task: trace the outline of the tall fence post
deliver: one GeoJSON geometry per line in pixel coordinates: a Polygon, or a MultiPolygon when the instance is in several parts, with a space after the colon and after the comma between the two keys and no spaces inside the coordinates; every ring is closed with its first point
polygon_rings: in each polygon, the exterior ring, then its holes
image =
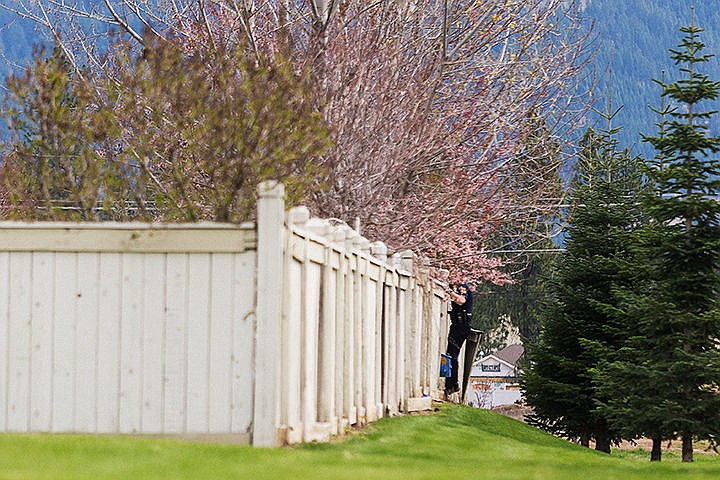
{"type": "Polygon", "coordinates": [[[254,446],[272,447],[278,445],[277,428],[279,423],[281,364],[281,303],[277,297],[277,286],[282,284],[278,277],[283,270],[284,218],[284,185],[274,181],[260,183],[258,190],[257,215],[257,235],[258,239],[257,256],[256,337],[254,373],[254,402],[252,442],[254,446]]]}

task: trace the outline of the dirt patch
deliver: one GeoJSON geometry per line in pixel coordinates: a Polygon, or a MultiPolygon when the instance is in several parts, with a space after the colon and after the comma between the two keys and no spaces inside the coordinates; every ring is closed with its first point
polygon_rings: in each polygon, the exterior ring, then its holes
{"type": "MultiPolygon", "coordinates": [[[[634,450],[641,449],[650,452],[652,448],[652,440],[648,438],[642,438],[631,441],[623,441],[617,448],[625,450],[634,450]]],[[[708,442],[693,442],[694,453],[715,455],[719,455],[711,447],[708,442]]],[[[665,451],[682,452],[682,444],[681,440],[675,440],[673,441],[666,441],[662,442],[662,450],[665,451]]]]}
{"type": "Polygon", "coordinates": [[[525,421],[525,416],[529,415],[533,413],[533,408],[526,405],[520,404],[511,404],[507,405],[500,405],[492,408],[492,411],[508,417],[513,418],[520,421],[525,421]]]}

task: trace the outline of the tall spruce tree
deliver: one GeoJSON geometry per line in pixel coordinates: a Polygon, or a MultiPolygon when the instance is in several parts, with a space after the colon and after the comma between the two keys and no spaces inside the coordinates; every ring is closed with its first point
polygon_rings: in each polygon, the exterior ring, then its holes
{"type": "Polygon", "coordinates": [[[650,250],[658,243],[664,241],[664,231],[655,224],[645,224],[640,230],[632,233],[628,239],[628,251],[625,256],[617,258],[618,278],[612,288],[615,306],[606,305],[606,310],[617,319],[618,333],[625,338],[620,347],[606,356],[593,371],[594,384],[598,395],[598,411],[621,437],[628,440],[644,437],[652,438],[651,461],[661,461],[661,442],[676,438],[673,418],[663,407],[673,382],[674,361],[668,358],[665,351],[658,342],[668,333],[662,318],[674,307],[656,296],[657,283],[654,279],[657,258],[650,250]]]}
{"type": "MultiPolygon", "coordinates": [[[[652,263],[644,244],[653,245],[661,231],[656,230],[657,224],[651,224],[644,217],[641,228],[637,228],[629,237],[629,255],[615,259],[623,282],[615,282],[614,295],[618,302],[615,308],[607,308],[610,313],[621,319],[626,340],[621,347],[599,364],[592,375],[600,398],[598,409],[622,438],[631,440],[640,437],[652,438],[651,461],[661,461],[661,441],[674,438],[674,434],[665,424],[666,417],[653,408],[647,408],[648,404],[661,403],[666,387],[661,383],[657,384],[647,370],[660,359],[656,358],[646,362],[638,357],[653,351],[647,346],[652,340],[641,332],[650,333],[646,328],[655,325],[655,318],[665,312],[664,306],[657,303],[653,295],[652,274],[652,263]]],[[[668,123],[667,117],[672,108],[668,105],[666,99],[662,97],[660,109],[651,108],[659,115],[658,135],[664,137],[668,123]]],[[[656,160],[662,165],[662,155],[658,154],[656,160]]],[[[656,189],[642,193],[657,193],[656,189]]]]}
{"type": "Polygon", "coordinates": [[[609,416],[611,424],[623,427],[625,434],[648,435],[654,438],[653,460],[660,460],[659,440],[682,437],[682,457],[685,462],[693,461],[693,437],[716,441],[720,432],[720,307],[718,297],[720,290],[720,205],[718,201],[720,162],[710,156],[720,151],[720,138],[708,136],[707,122],[717,112],[704,110],[702,106],[719,98],[720,84],[697,70],[713,56],[701,53],[704,47],[699,35],[703,30],[695,25],[693,14],[692,25],[680,29],[685,35],[677,49],[670,49],[671,57],[679,67],[684,78],[669,84],[659,80],[663,98],[675,105],[661,112],[670,118],[659,123],[659,136],[644,138],[658,150],[655,160],[647,163],[647,176],[653,191],[643,200],[651,222],[635,238],[636,254],[644,259],[645,265],[636,271],[635,288],[617,292],[623,299],[621,309],[626,315],[628,339],[616,358],[599,375],[601,390],[615,393],[601,410],[609,416]]]}
{"type": "Polygon", "coordinates": [[[611,426],[597,406],[601,400],[593,382],[593,369],[622,343],[622,326],[607,308],[614,303],[613,285],[620,278],[616,258],[626,253],[628,232],[638,223],[639,211],[635,196],[641,186],[638,162],[627,150],[617,152],[614,135],[618,130],[608,126],[607,130],[596,132],[590,129],[585,136],[577,170],[576,183],[571,199],[572,209],[565,252],[559,256],[554,274],[549,286],[550,296],[542,312],[542,327],[539,343],[528,350],[529,365],[522,381],[526,400],[534,409],[534,413],[528,420],[533,424],[551,432],[578,440],[587,447],[593,439],[597,450],[609,452],[612,443],[620,439],[619,432],[611,426]]]}

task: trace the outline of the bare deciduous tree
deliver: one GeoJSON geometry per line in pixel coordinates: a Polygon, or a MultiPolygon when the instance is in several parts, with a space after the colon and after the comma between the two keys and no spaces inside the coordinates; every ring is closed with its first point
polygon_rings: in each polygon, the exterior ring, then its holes
{"type": "Polygon", "coordinates": [[[113,69],[114,77],[73,74],[59,48],[46,58],[40,52],[22,76],[10,75],[7,94],[0,108],[9,121],[10,136],[0,144],[0,152],[4,154],[3,182],[13,214],[25,218],[84,220],[158,218],[165,220],[238,222],[253,218],[257,183],[272,178],[285,182],[288,205],[293,205],[308,186],[322,187],[314,183],[323,175],[323,166],[311,161],[328,149],[329,134],[308,84],[310,77],[296,72],[288,61],[270,68],[259,64],[242,47],[205,49],[188,54],[186,44],[146,35],[143,56],[130,55],[126,41],[114,41],[107,65],[113,69]]]}
{"type": "Polygon", "coordinates": [[[487,238],[498,225],[544,221],[557,207],[555,181],[548,182],[564,165],[568,134],[580,126],[589,102],[583,76],[593,51],[573,0],[381,0],[365,2],[345,0],[107,0],[89,3],[52,0],[19,0],[10,7],[44,26],[76,63],[112,75],[100,52],[102,43],[98,41],[109,30],[119,30],[135,40],[140,51],[146,31],[163,38],[180,38],[192,49],[242,42],[260,63],[291,58],[298,71],[311,68],[316,82],[311,86],[324,100],[319,108],[334,132],[334,146],[317,160],[328,172],[329,188],[312,192],[307,201],[318,214],[360,223],[363,235],[388,242],[392,248],[415,248],[433,265],[451,269],[454,275],[504,280],[496,274],[498,262],[483,255],[487,238]],[[541,118],[546,143],[557,154],[548,157],[537,140],[533,149],[526,148],[528,117],[541,118]]]}

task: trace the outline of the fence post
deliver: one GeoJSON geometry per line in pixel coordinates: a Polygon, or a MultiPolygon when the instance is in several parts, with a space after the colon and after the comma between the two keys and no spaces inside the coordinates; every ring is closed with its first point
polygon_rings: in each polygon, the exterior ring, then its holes
{"type": "Polygon", "coordinates": [[[343,249],[345,238],[345,230],[340,227],[333,227],[330,234],[330,240],[333,247],[333,255],[337,255],[337,270],[333,270],[335,293],[335,345],[334,349],[335,355],[335,360],[333,368],[334,374],[334,415],[337,419],[337,432],[342,435],[348,423],[348,415],[344,410],[345,386],[347,379],[345,375],[346,354],[345,347],[345,335],[346,289],[347,263],[343,249]]]}
{"type": "Polygon", "coordinates": [[[272,447],[278,445],[277,430],[279,419],[281,365],[281,303],[277,297],[277,287],[282,284],[281,276],[283,269],[284,220],[284,185],[274,181],[260,183],[258,189],[257,216],[257,278],[256,307],[256,332],[254,374],[254,394],[252,442],[254,446],[272,447]]]}

